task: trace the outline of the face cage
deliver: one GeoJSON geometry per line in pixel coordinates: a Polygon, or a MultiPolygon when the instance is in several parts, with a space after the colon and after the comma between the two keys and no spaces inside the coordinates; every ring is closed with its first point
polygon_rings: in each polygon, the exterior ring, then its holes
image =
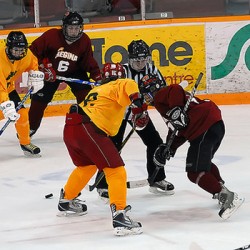
{"type": "Polygon", "coordinates": [[[26,56],[27,54],[27,47],[7,47],[7,54],[9,59],[12,60],[20,60],[26,56]],[[21,49],[23,50],[20,50],[21,49]]]}
{"type": "Polygon", "coordinates": [[[146,66],[146,65],[151,63],[152,61],[151,62],[151,57],[149,56],[145,57],[141,57],[133,58],[129,58],[129,63],[132,68],[133,69],[139,72],[140,71],[142,71],[146,66]]]}
{"type": "Polygon", "coordinates": [[[74,42],[78,40],[82,36],[83,32],[83,25],[76,25],[66,24],[64,25],[63,26],[63,33],[66,40],[70,42],[74,42]],[[78,35],[74,36],[70,36],[67,31],[68,26],[80,26],[80,29],[78,35]]]}

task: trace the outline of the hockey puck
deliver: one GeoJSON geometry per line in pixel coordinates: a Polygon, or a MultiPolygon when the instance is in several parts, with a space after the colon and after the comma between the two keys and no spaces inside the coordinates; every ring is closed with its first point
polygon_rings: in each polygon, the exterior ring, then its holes
{"type": "Polygon", "coordinates": [[[46,197],[44,198],[48,199],[53,197],[53,194],[51,193],[44,196],[46,197]]]}

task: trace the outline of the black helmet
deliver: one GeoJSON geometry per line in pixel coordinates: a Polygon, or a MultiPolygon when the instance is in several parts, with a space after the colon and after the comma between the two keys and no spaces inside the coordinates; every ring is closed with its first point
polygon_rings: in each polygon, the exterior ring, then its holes
{"type": "Polygon", "coordinates": [[[26,38],[22,31],[12,31],[8,34],[6,42],[6,53],[7,55],[10,60],[19,60],[26,56],[28,47],[28,43],[26,38]],[[13,51],[13,48],[24,49],[20,51],[13,51]]]}
{"type": "Polygon", "coordinates": [[[139,82],[139,86],[140,92],[143,96],[145,100],[148,105],[153,105],[153,99],[156,93],[162,88],[166,86],[165,82],[158,77],[157,75],[151,74],[146,74],[139,82]]]}
{"type": "Polygon", "coordinates": [[[133,70],[140,72],[147,66],[147,64],[151,63],[151,53],[148,45],[142,40],[133,40],[128,46],[128,52],[129,64],[133,70]]]}
{"type": "Polygon", "coordinates": [[[133,40],[128,46],[128,54],[129,58],[138,58],[142,57],[145,58],[152,55],[151,54],[151,53],[148,45],[142,40],[133,40]]]}
{"type": "Polygon", "coordinates": [[[83,19],[80,14],[79,14],[76,12],[66,12],[62,20],[63,24],[62,29],[63,27],[63,33],[67,41],[73,42],[77,40],[82,36],[83,30],[83,19]],[[75,36],[69,35],[67,31],[67,26],[69,25],[75,25],[80,27],[79,33],[75,36]]]}

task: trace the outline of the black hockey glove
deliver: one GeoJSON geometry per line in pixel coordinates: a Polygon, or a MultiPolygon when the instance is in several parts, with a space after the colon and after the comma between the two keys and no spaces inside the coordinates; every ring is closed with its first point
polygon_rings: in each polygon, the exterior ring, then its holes
{"type": "Polygon", "coordinates": [[[167,117],[167,118],[169,122],[173,127],[173,128],[178,130],[182,130],[186,128],[189,122],[189,119],[187,115],[179,106],[175,107],[166,113],[167,117]]]}
{"type": "Polygon", "coordinates": [[[156,150],[154,154],[153,160],[156,165],[156,166],[160,167],[164,167],[166,163],[166,160],[170,160],[170,158],[174,156],[175,152],[173,150],[169,149],[168,148],[167,144],[160,144],[156,150]]]}

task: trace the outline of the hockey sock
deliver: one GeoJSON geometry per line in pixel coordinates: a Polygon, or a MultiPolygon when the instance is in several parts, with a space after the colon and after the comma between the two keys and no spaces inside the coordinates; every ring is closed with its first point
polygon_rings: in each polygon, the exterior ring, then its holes
{"type": "Polygon", "coordinates": [[[90,90],[91,89],[83,89],[81,90],[75,90],[77,91],[72,90],[72,91],[76,98],[78,104],[82,103],[85,98],[90,90]]]}
{"type": "Polygon", "coordinates": [[[86,185],[95,173],[97,169],[96,165],[90,165],[86,166],[79,166],[74,169],[70,175],[64,188],[65,194],[65,199],[71,200],[78,196],[78,195],[86,185]]]}
{"type": "Polygon", "coordinates": [[[32,99],[31,101],[31,105],[29,111],[29,117],[30,129],[35,131],[39,128],[44,114],[44,110],[46,109],[47,105],[47,103],[40,102],[32,99]]]}
{"type": "Polygon", "coordinates": [[[1,120],[5,118],[2,112],[0,112],[0,120],[1,120]]]}
{"type": "Polygon", "coordinates": [[[199,185],[202,189],[212,194],[219,193],[221,190],[222,189],[220,184],[216,178],[215,179],[214,175],[209,172],[202,172],[198,173],[192,172],[188,172],[187,175],[190,181],[194,183],[199,185]]]}
{"type": "Polygon", "coordinates": [[[18,112],[20,115],[20,117],[15,124],[16,130],[18,135],[19,141],[21,145],[26,145],[30,144],[30,138],[29,133],[30,129],[29,126],[28,113],[27,109],[23,108],[18,111],[18,112]]]}
{"type": "Polygon", "coordinates": [[[105,174],[108,185],[108,189],[109,195],[110,204],[115,204],[118,211],[119,210],[123,210],[126,206],[126,197],[127,193],[126,180],[127,178],[126,171],[123,165],[119,167],[115,168],[104,168],[103,170],[105,174]]]}
{"type": "Polygon", "coordinates": [[[219,181],[223,183],[224,183],[223,179],[221,178],[219,170],[217,166],[213,163],[212,163],[210,172],[211,172],[212,175],[219,181]]]}

